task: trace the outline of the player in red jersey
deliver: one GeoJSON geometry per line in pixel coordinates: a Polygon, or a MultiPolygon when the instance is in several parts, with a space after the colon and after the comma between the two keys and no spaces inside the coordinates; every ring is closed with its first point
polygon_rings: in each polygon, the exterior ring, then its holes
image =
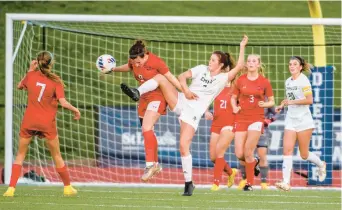
{"type": "MultiPolygon", "coordinates": [[[[214,167],[214,182],[211,189],[213,191],[219,190],[219,184],[221,180],[222,176],[222,171],[226,172],[228,176],[228,181],[227,186],[230,187],[234,184],[234,180],[237,170],[233,168],[233,170],[230,166],[224,159],[224,155],[234,137],[233,128],[234,123],[235,119],[235,115],[230,102],[233,88],[231,85],[232,82],[228,82],[227,85],[214,100],[214,115],[208,111],[204,114],[207,120],[213,120],[211,127],[211,133],[210,144],[209,148],[211,161],[215,164],[214,167]]],[[[229,68],[234,68],[234,61],[230,60],[233,66],[229,68]]]]}
{"type": "Polygon", "coordinates": [[[47,139],[46,143],[56,166],[56,170],[59,174],[64,184],[64,195],[73,195],[78,192],[70,185],[70,180],[68,170],[63,160],[60,152],[59,141],[56,124],[56,115],[58,108],[58,102],[64,107],[74,112],[74,119],[76,120],[80,119],[80,113],[78,109],[73,106],[65,99],[64,92],[64,83],[57,75],[51,72],[54,61],[53,60],[53,56],[49,51],[44,51],[38,54],[37,59],[32,61],[28,72],[24,78],[19,83],[17,88],[27,90],[28,96],[28,104],[23,118],[19,135],[19,146],[16,158],[12,166],[12,172],[9,187],[3,196],[14,197],[15,187],[21,172],[22,165],[24,160],[30,143],[33,136],[36,136],[47,139]]]}
{"type": "MultiPolygon", "coordinates": [[[[146,166],[144,173],[141,179],[145,182],[151,179],[155,175],[159,173],[162,169],[158,161],[158,150],[157,139],[153,130],[155,124],[161,116],[166,114],[167,103],[160,89],[159,88],[143,95],[140,100],[138,107],[138,114],[140,121],[144,138],[146,166]]],[[[129,51],[129,59],[127,64],[113,68],[111,72],[128,72],[133,71],[134,76],[140,85],[151,79],[158,74],[162,74],[176,87],[181,90],[180,84],[176,77],[171,74],[168,67],[163,60],[156,55],[148,51],[145,44],[142,40],[137,40],[131,47],[129,51]]]]}
{"type": "MultiPolygon", "coordinates": [[[[254,150],[263,131],[264,113],[264,108],[268,108],[274,106],[274,100],[273,91],[269,80],[262,76],[262,66],[260,56],[256,55],[249,55],[247,61],[247,73],[238,78],[231,100],[234,113],[238,113],[234,127],[235,135],[235,153],[238,159],[245,162],[247,182],[244,188],[245,191],[251,191],[254,180],[253,170],[258,166],[259,160],[254,157],[254,150]],[[269,98],[267,102],[264,101],[265,97],[269,98]],[[237,100],[239,101],[239,105],[237,105],[237,100]]],[[[256,177],[259,173],[255,173],[256,177]]]]}

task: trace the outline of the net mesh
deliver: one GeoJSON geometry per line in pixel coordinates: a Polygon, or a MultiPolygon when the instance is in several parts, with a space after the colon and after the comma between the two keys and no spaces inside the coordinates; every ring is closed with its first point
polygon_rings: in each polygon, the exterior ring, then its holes
{"type": "MultiPolygon", "coordinates": [[[[117,61],[117,66],[128,62],[128,49],[138,37],[144,39],[148,42],[148,50],[164,59],[172,72],[176,75],[194,66],[207,63],[211,53],[216,50],[230,52],[237,59],[239,48],[239,43],[243,34],[247,34],[250,40],[245,54],[259,54],[266,67],[266,76],[271,80],[277,104],[284,98],[284,82],[290,75],[287,69],[289,58],[293,55],[300,55],[310,62],[314,62],[314,50],[311,26],[273,26],[241,25],[159,24],[82,23],[54,22],[28,22],[28,26],[14,63],[14,85],[16,85],[26,73],[31,59],[35,58],[37,53],[42,50],[48,50],[54,53],[55,59],[54,71],[62,78],[66,85],[66,98],[75,106],[79,108],[82,114],[80,121],[75,122],[71,112],[60,108],[57,116],[58,130],[62,154],[69,167],[72,181],[87,182],[138,183],[145,163],[143,140],[135,104],[129,98],[122,94],[119,85],[123,82],[138,86],[131,73],[116,73],[111,75],[101,76],[95,65],[98,55],[111,54],[117,61]]],[[[166,116],[162,116],[155,128],[159,146],[159,158],[164,168],[162,174],[155,178],[151,183],[176,184],[184,182],[179,153],[179,127],[177,117],[169,111],[166,116]]],[[[210,122],[202,119],[197,133],[193,140],[192,149],[194,168],[194,180],[199,184],[212,184],[213,166],[209,157],[210,122]]],[[[341,90],[341,27],[327,26],[325,30],[327,58],[327,63],[338,69],[333,72],[334,80],[334,104],[331,108],[335,116],[339,113],[341,90]]],[[[31,145],[25,163],[25,170],[34,170],[42,174],[50,181],[59,181],[51,157],[42,140],[36,139],[31,145]]],[[[269,183],[281,179],[283,121],[283,116],[271,126],[272,135],[268,152],[270,170],[269,183]]],[[[14,90],[13,127],[13,154],[16,154],[18,144],[20,124],[25,108],[27,97],[24,91],[14,90]]],[[[341,135],[340,119],[336,120],[334,128],[333,150],[334,169],[340,168],[340,152],[334,150],[340,147],[341,135]]],[[[300,160],[299,151],[295,148],[295,171],[306,171],[309,164],[300,160]]],[[[239,165],[234,153],[233,143],[226,154],[226,159],[234,168],[239,165]]],[[[23,27],[22,22],[14,22],[14,46],[16,46],[23,27]]],[[[295,185],[305,185],[307,180],[296,174],[293,178],[295,185]]]]}

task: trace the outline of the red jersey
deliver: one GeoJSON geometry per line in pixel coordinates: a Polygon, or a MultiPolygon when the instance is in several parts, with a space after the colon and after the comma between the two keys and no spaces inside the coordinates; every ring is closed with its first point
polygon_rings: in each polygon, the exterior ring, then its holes
{"type": "Polygon", "coordinates": [[[64,98],[64,89],[62,84],[55,82],[48,78],[40,71],[35,71],[31,72],[28,72],[24,79],[22,83],[23,88],[27,90],[28,94],[28,101],[26,110],[23,119],[22,123],[22,127],[26,129],[44,131],[51,130],[54,125],[55,127],[55,119],[58,108],[58,99],[64,98]]]}
{"type": "Polygon", "coordinates": [[[258,106],[258,101],[265,101],[265,96],[269,97],[273,97],[273,91],[269,80],[261,75],[259,75],[257,79],[252,81],[247,78],[247,73],[238,78],[233,94],[238,96],[239,105],[241,108],[237,118],[242,118],[250,120],[253,119],[264,119],[264,108],[258,106]]]}
{"type": "Polygon", "coordinates": [[[235,118],[231,104],[231,99],[233,87],[225,87],[215,99],[214,102],[214,113],[212,125],[215,126],[222,126],[233,125],[235,118]]]}
{"type": "MultiPolygon", "coordinates": [[[[138,81],[140,85],[147,81],[147,80],[151,79],[158,74],[163,74],[163,75],[170,71],[168,67],[162,59],[150,52],[148,52],[148,58],[144,65],[137,67],[133,64],[131,58],[128,63],[128,64],[131,69],[133,69],[134,76],[137,81],[138,81]]],[[[155,90],[147,93],[141,96],[141,98],[145,99],[154,95],[163,96],[161,91],[159,88],[155,90]]]]}

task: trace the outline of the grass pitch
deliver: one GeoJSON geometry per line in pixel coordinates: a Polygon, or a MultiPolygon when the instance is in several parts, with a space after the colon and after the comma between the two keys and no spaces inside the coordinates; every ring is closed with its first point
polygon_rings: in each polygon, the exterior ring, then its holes
{"type": "MultiPolygon", "coordinates": [[[[64,197],[62,194],[62,187],[17,186],[16,196],[12,198],[0,197],[0,209],[33,209],[37,210],[42,209],[46,210],[63,209],[93,209],[91,210],[100,209],[278,209],[302,209],[319,210],[340,209],[341,205],[341,191],[303,190],[294,190],[290,192],[283,192],[272,190],[265,191],[257,190],[250,192],[245,192],[234,189],[229,189],[224,188],[218,192],[212,192],[208,189],[195,189],[193,196],[189,197],[180,196],[183,189],[173,188],[164,189],[160,188],[144,188],[92,187],[77,187],[79,192],[77,196],[73,197],[64,197]]],[[[5,192],[6,186],[1,186],[0,191],[5,192]]]]}

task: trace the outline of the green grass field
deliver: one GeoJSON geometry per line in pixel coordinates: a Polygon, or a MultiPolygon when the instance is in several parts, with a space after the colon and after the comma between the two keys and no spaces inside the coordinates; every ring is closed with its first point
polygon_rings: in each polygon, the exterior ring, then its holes
{"type": "MultiPolygon", "coordinates": [[[[170,188],[171,189],[149,188],[116,188],[108,187],[104,188],[98,187],[82,187],[76,188],[80,191],[76,197],[62,197],[62,187],[37,187],[17,186],[16,196],[12,198],[8,198],[0,197],[0,209],[28,209],[43,210],[48,209],[52,210],[57,209],[124,209],[221,209],[239,209],[243,210],[252,209],[270,209],[283,210],[281,209],[312,210],[333,210],[341,208],[341,192],[335,191],[312,191],[294,190],[290,192],[271,191],[262,191],[258,190],[251,192],[244,192],[233,189],[229,190],[224,189],[218,192],[211,192],[207,189],[196,189],[193,196],[189,197],[181,197],[182,189],[170,188]]],[[[5,187],[0,187],[0,192],[5,191],[5,187]]]]}
{"type": "MultiPolygon", "coordinates": [[[[105,4],[100,2],[0,2],[0,26],[0,45],[0,62],[0,66],[5,66],[5,58],[4,54],[5,50],[5,13],[51,13],[74,14],[120,14],[143,15],[180,15],[211,16],[245,16],[268,17],[309,17],[309,11],[306,1],[300,2],[296,2],[294,7],[293,2],[274,2],[267,1],[263,2],[219,2],[215,3],[211,2],[106,2],[105,4]],[[151,10],[152,6],[155,9],[151,10]]],[[[3,140],[4,136],[4,99],[5,71],[0,71],[0,162],[2,162],[4,146],[3,140]]],[[[341,2],[322,2],[321,4],[324,17],[341,17],[341,2]]],[[[73,103],[76,100],[84,100],[88,103],[84,94],[78,94],[78,97],[74,97],[73,88],[79,90],[78,92],[85,92],[89,93],[89,90],[85,90],[78,86],[69,85],[69,89],[67,89],[67,96],[73,103]]],[[[92,55],[77,55],[72,47],[67,53],[74,53],[75,56],[82,56],[90,62],[81,67],[86,67],[85,74],[94,69],[93,61],[100,52],[92,55]]],[[[330,47],[328,50],[328,55],[333,53],[337,56],[328,56],[328,62],[336,63],[340,63],[341,57],[340,53],[341,47],[330,47]]],[[[100,83],[99,89],[103,90],[116,92],[118,88],[108,83],[100,83]]],[[[195,63],[187,61],[181,61],[182,68],[174,71],[178,72],[195,63]]],[[[101,91],[93,87],[90,91],[94,97],[99,96],[101,91]]],[[[179,64],[177,59],[167,61],[171,68],[179,64]]],[[[121,58],[126,57],[125,52],[128,50],[123,49],[122,54],[114,56],[121,59],[119,63],[125,62],[121,58]]],[[[70,74],[68,80],[82,82],[82,79],[75,78],[75,75],[70,74]]],[[[298,51],[300,49],[283,49],[286,54],[290,54],[298,51]]],[[[266,63],[273,62],[273,57],[264,57],[266,63]]],[[[270,71],[269,77],[274,77],[279,73],[275,71],[270,71]]],[[[65,60],[60,61],[70,66],[74,61],[65,60]]],[[[286,62],[283,57],[278,57],[277,62],[281,63],[286,62]]],[[[270,54],[275,53],[274,49],[267,49],[266,52],[270,54]]],[[[87,125],[92,125],[92,122],[84,122],[82,127],[87,127],[87,125]]],[[[208,55],[196,55],[204,58],[202,59],[206,61],[208,55]]],[[[162,56],[168,56],[163,52],[155,51],[162,56]]],[[[62,43],[60,49],[65,47],[68,43],[62,43]]],[[[272,70],[280,67],[274,66],[269,66],[272,70]]],[[[101,103],[107,103],[99,98],[98,101],[101,103]]],[[[260,52],[262,50],[255,48],[256,52],[260,52]]],[[[337,79],[336,83],[340,88],[340,84],[337,79]]],[[[338,78],[340,78],[339,70],[337,72],[338,78]]],[[[340,101],[334,103],[340,106],[340,101]]],[[[253,34],[250,41],[253,43],[253,34]]],[[[66,127],[75,127],[73,124],[66,127]]],[[[103,45],[99,40],[98,45],[103,45]]],[[[238,51],[233,47],[233,52],[238,51]]],[[[183,54],[180,56],[186,56],[189,54],[183,54]]],[[[93,85],[98,84],[95,80],[93,85]]],[[[282,88],[275,85],[277,89],[282,88]]],[[[65,53],[65,51],[60,51],[60,53],[65,53]]],[[[81,69],[76,69],[77,73],[81,69]]],[[[71,118],[67,114],[66,118],[71,118]]],[[[81,111],[88,112],[86,109],[81,111]]],[[[68,67],[68,70],[74,71],[68,67]]],[[[118,82],[116,78],[114,82],[118,82]]],[[[78,136],[80,135],[72,134],[78,136]]]]}

